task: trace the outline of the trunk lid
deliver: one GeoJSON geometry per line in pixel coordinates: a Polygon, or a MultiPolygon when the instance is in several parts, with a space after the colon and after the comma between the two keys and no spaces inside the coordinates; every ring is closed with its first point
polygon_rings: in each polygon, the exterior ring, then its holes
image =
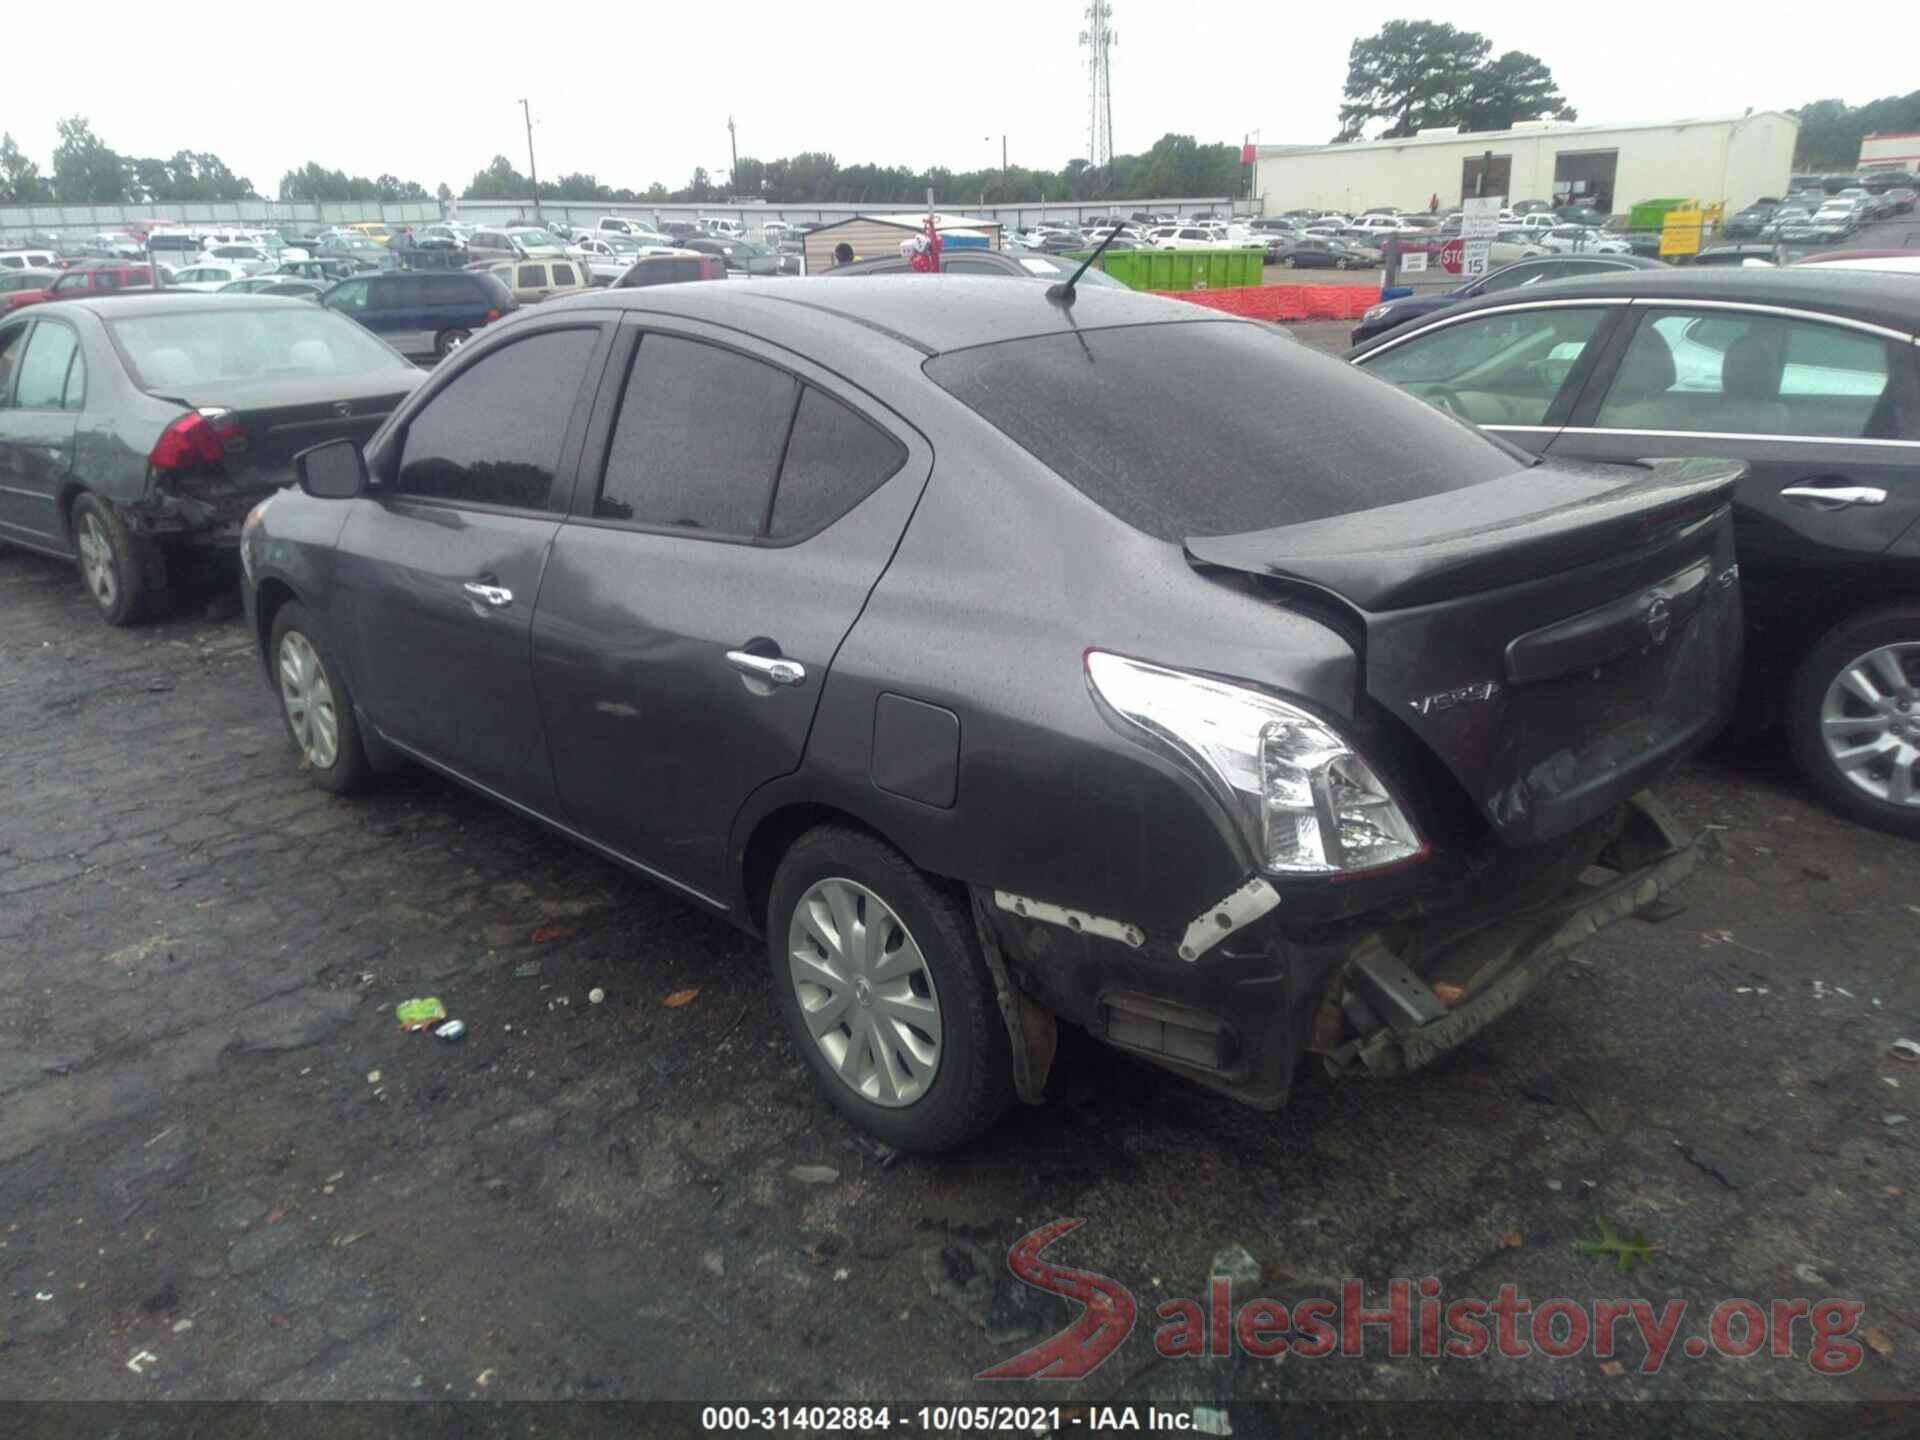
{"type": "Polygon", "coordinates": [[[190,409],[222,408],[230,412],[245,432],[245,442],[229,443],[225,465],[227,483],[237,489],[256,490],[281,486],[292,480],[292,457],[308,447],[335,438],[351,438],[363,445],[424,376],[422,372],[394,371],[374,374],[255,378],[158,387],[152,393],[190,409]]]}
{"type": "Polygon", "coordinates": [[[1337,606],[1360,626],[1365,690],[1456,777],[1503,841],[1520,846],[1552,839],[1619,804],[1704,742],[1728,717],[1736,691],[1742,632],[1728,501],[1743,465],[1691,459],[1626,466],[1552,464],[1405,503],[1269,530],[1187,540],[1192,563],[1256,575],[1281,592],[1337,606]]]}

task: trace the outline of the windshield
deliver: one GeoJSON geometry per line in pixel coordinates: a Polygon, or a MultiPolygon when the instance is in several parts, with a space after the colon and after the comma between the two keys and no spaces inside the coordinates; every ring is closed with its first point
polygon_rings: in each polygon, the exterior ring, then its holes
{"type": "Polygon", "coordinates": [[[1413,397],[1258,326],[1203,321],[1091,330],[977,347],[936,357],[924,365],[928,376],[1120,520],[1162,540],[1265,529],[1350,513],[1481,483],[1521,467],[1510,451],[1413,397]]]}
{"type": "Polygon", "coordinates": [[[360,374],[412,368],[407,361],[353,322],[307,305],[275,305],[256,308],[233,307],[111,319],[107,327],[141,388],[284,374],[360,374]]]}

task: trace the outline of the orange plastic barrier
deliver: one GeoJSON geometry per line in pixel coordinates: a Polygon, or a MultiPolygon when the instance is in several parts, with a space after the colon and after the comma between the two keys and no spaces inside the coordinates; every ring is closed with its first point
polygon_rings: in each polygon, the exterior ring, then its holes
{"type": "Polygon", "coordinates": [[[1188,291],[1157,291],[1153,293],[1252,319],[1272,321],[1333,320],[1355,319],[1380,300],[1380,290],[1369,286],[1304,284],[1300,285],[1269,285],[1188,291]]]}

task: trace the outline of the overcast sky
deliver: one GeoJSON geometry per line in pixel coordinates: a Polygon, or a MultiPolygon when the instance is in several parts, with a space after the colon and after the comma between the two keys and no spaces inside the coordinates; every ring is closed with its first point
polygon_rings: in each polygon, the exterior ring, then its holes
{"type": "MultiPolygon", "coordinates": [[[[583,170],[614,186],[685,185],[698,164],[718,177],[728,169],[728,114],[738,121],[740,154],[768,159],[805,150],[828,150],[841,161],[968,169],[999,162],[1002,132],[1013,162],[1054,169],[1087,149],[1087,81],[1078,37],[1083,0],[1028,0],[990,5],[698,3],[481,8],[409,5],[330,26],[313,7],[256,6],[232,23],[183,24],[184,11],[109,1],[88,14],[117,13],[124,43],[87,49],[85,63],[11,64],[0,123],[46,169],[59,115],[80,112],[121,153],[168,155],[179,149],[212,150],[271,197],[283,172],[311,159],[336,170],[463,186],[498,152],[526,168],[519,96],[533,100],[537,160],[544,175],[583,170]]],[[[1264,143],[1325,142],[1334,132],[1350,42],[1398,14],[1449,21],[1545,59],[1584,121],[1636,121],[1790,106],[1833,95],[1854,104],[1914,88],[1912,0],[1861,0],[1831,9],[1831,23],[1770,22],[1764,7],[1619,0],[1491,0],[1422,12],[1352,6],[1204,6],[1160,0],[1114,0],[1113,113],[1116,150],[1141,151],[1168,130],[1235,143],[1255,129],[1264,143]]]]}

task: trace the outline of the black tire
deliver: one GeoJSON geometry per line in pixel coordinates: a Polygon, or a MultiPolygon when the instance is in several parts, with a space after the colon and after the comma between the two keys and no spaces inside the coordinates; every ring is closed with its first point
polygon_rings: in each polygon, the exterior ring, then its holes
{"type": "Polygon", "coordinates": [[[282,719],[313,784],[336,794],[348,793],[363,785],[371,771],[359,734],[352,698],[330,648],[301,604],[290,600],[276,612],[270,635],[268,658],[270,676],[282,719]],[[283,671],[283,647],[290,633],[303,639],[318,661],[331,697],[335,740],[331,764],[319,764],[296,728],[286,697],[287,677],[283,671]]]}
{"type": "Polygon", "coordinates": [[[75,500],[71,512],[71,527],[76,547],[76,561],[83,582],[103,619],[114,627],[130,625],[148,613],[153,593],[164,588],[164,564],[155,545],[134,535],[114,505],[84,493],[75,500]]]}
{"type": "MultiPolygon", "coordinates": [[[[1920,803],[1901,804],[1871,795],[1854,782],[1828,756],[1823,735],[1823,709],[1830,686],[1852,662],[1881,647],[1897,644],[1920,644],[1920,605],[1908,603],[1860,615],[1835,626],[1814,646],[1796,672],[1789,701],[1787,720],[1788,739],[1799,767],[1831,808],[1863,825],[1897,835],[1920,839],[1920,803]]],[[[1905,736],[1908,747],[1920,746],[1920,662],[1907,661],[1908,692],[1894,703],[1910,707],[1876,718],[1865,704],[1851,707],[1866,718],[1866,729],[1897,723],[1910,727],[1905,736]]]]}
{"type": "Polygon", "coordinates": [[[801,836],[783,857],[771,888],[767,924],[769,962],[779,1003],[799,1054],[828,1100],[854,1124],[898,1149],[931,1153],[958,1145],[989,1129],[1013,1102],[1011,1043],[998,1008],[995,987],[980,952],[972,916],[965,901],[927,877],[890,846],[863,831],[824,825],[801,836]],[[788,932],[800,900],[815,884],[828,879],[848,879],[870,891],[895,912],[921,950],[938,998],[941,1034],[938,1066],[924,1095],[909,1105],[890,1108],[866,1099],[841,1079],[807,1026],[789,966],[788,932]]]}
{"type": "Polygon", "coordinates": [[[434,352],[437,358],[444,359],[456,348],[471,338],[469,331],[462,329],[451,329],[439,333],[434,340],[434,352]]]}

